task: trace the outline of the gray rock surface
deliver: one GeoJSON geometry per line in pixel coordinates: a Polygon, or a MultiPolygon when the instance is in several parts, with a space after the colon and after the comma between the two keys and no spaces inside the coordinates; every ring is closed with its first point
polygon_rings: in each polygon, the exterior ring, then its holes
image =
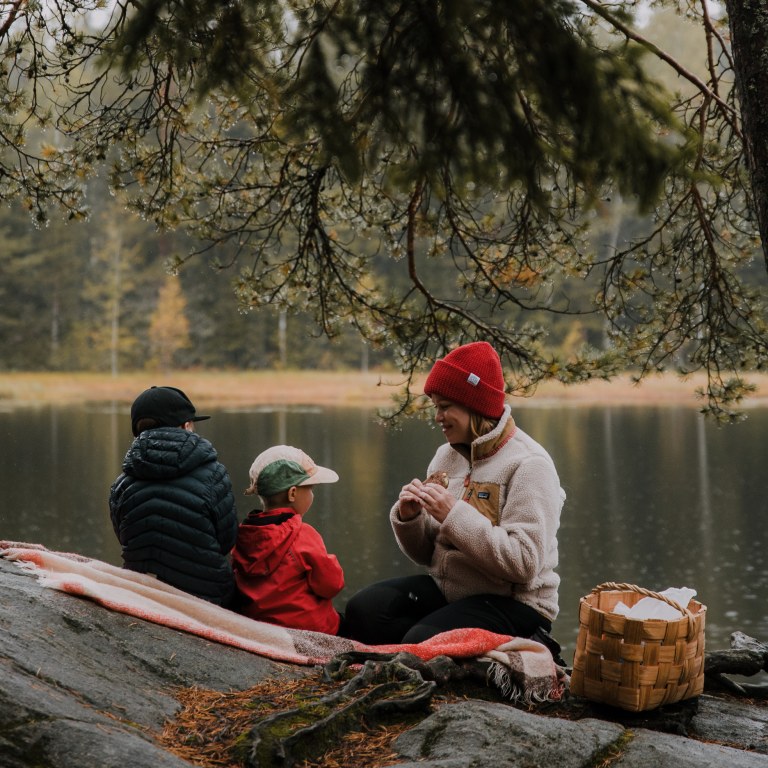
{"type": "MultiPolygon", "coordinates": [[[[294,677],[308,672],[307,668],[273,662],[258,656],[107,610],[89,601],[44,588],[32,576],[8,561],[0,560],[0,768],[81,768],[181,768],[190,764],[161,749],[155,737],[179,706],[173,694],[176,687],[198,686],[218,690],[241,690],[272,676],[294,677]]],[[[528,712],[495,700],[469,700],[443,706],[401,736],[396,745],[402,756],[401,766],[453,768],[557,765],[562,768],[598,765],[609,752],[618,767],[768,767],[768,709],[765,704],[709,695],[652,713],[624,713],[587,704],[528,712]]]]}
{"type": "Polygon", "coordinates": [[[611,768],[755,768],[768,766],[768,755],[733,747],[645,729],[636,729],[592,718],[573,721],[539,715],[487,702],[468,701],[444,707],[399,738],[395,747],[409,761],[398,764],[399,768],[527,768],[556,765],[560,768],[578,768],[603,764],[600,759],[612,755],[611,768]]]}
{"type": "Polygon", "coordinates": [[[494,766],[498,768],[511,768],[515,766],[557,766],[561,768],[582,768],[590,763],[590,758],[619,739],[624,730],[621,726],[592,719],[576,722],[554,718],[546,718],[510,707],[487,702],[469,701],[444,707],[399,738],[396,743],[397,750],[411,760],[402,767],[467,768],[471,766],[494,766]]]}
{"type": "Polygon", "coordinates": [[[768,756],[715,744],[702,742],[649,731],[640,731],[635,733],[631,741],[627,744],[621,757],[612,766],[612,768],[755,768],[768,766],[768,756]]]}
{"type": "Polygon", "coordinates": [[[159,748],[153,737],[179,707],[173,695],[174,687],[196,685],[217,690],[243,689],[275,674],[299,674],[302,669],[279,665],[264,658],[107,610],[86,600],[41,587],[33,575],[0,558],[0,768],[39,766],[109,768],[173,768],[190,765],[159,748]]]}
{"type": "Polygon", "coordinates": [[[723,699],[710,696],[702,696],[699,700],[696,713],[691,722],[690,732],[693,736],[710,741],[715,741],[768,755],[768,705],[756,706],[747,702],[734,699],[723,699]]]}

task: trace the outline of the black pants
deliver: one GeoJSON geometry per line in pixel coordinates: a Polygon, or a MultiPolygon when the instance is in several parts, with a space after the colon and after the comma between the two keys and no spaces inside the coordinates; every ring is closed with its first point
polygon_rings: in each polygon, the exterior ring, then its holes
{"type": "Polygon", "coordinates": [[[450,629],[463,628],[479,628],[506,635],[529,637],[539,628],[551,631],[551,623],[532,608],[509,597],[485,594],[472,596],[448,603],[432,578],[426,575],[416,575],[385,580],[364,588],[352,597],[346,606],[345,617],[340,634],[367,644],[417,643],[450,629]]]}

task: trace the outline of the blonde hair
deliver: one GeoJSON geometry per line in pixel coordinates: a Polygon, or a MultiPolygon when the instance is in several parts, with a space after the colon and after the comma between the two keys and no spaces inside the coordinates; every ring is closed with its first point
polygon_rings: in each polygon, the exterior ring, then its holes
{"type": "Polygon", "coordinates": [[[498,424],[499,420],[489,418],[477,412],[471,412],[470,417],[470,427],[472,434],[473,440],[491,432],[498,424]]]}
{"type": "Polygon", "coordinates": [[[289,506],[289,488],[267,497],[258,494],[256,482],[252,482],[250,486],[244,491],[244,495],[257,495],[262,502],[265,509],[270,509],[279,506],[289,506]]]}

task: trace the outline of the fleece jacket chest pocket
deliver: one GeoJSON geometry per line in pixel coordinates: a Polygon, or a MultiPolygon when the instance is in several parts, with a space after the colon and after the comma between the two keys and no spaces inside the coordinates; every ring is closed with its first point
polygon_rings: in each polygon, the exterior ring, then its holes
{"type": "Polygon", "coordinates": [[[500,513],[499,504],[499,485],[495,483],[486,483],[470,481],[466,487],[462,499],[464,500],[490,521],[494,525],[498,525],[500,513]]]}

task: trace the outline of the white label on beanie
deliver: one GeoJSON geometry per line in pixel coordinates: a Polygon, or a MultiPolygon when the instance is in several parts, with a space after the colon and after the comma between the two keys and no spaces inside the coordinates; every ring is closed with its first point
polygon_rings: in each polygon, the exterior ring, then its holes
{"type": "Polygon", "coordinates": [[[468,376],[467,381],[470,385],[475,386],[477,386],[480,382],[480,377],[474,373],[470,373],[468,376]]]}

